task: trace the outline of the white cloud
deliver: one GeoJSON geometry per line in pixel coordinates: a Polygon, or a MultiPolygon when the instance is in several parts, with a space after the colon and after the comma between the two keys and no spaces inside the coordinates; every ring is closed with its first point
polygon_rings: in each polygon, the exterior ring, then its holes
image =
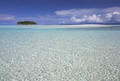
{"type": "Polygon", "coordinates": [[[120,12],[114,11],[116,12],[111,12],[106,14],[105,16],[106,20],[114,22],[120,22],[120,12]]]}
{"type": "Polygon", "coordinates": [[[113,12],[114,15],[120,15],[120,12],[113,12]]]}
{"type": "Polygon", "coordinates": [[[84,15],[82,18],[78,18],[75,16],[74,15],[71,19],[72,22],[79,23],[86,22],[93,23],[97,22],[95,23],[102,22],[104,21],[102,20],[101,15],[98,15],[94,14],[89,16],[84,15]]]}
{"type": "Polygon", "coordinates": [[[105,17],[110,20],[112,17],[112,13],[107,13],[105,17]]]}
{"type": "Polygon", "coordinates": [[[103,8],[98,9],[100,8],[96,8],[82,9],[76,9],[62,10],[55,11],[56,15],[61,16],[62,16],[69,17],[67,16],[72,17],[69,19],[73,22],[78,23],[84,22],[95,23],[99,23],[104,22],[105,23],[116,22],[120,22],[120,7],[110,7],[112,8],[107,8],[101,9],[103,8]]]}
{"type": "Polygon", "coordinates": [[[98,23],[99,22],[103,22],[102,17],[101,19],[101,15],[98,15],[94,14],[90,16],[88,16],[88,22],[94,22],[98,23]]]}
{"type": "Polygon", "coordinates": [[[76,16],[87,15],[98,14],[102,14],[114,12],[120,12],[120,7],[113,7],[109,8],[103,8],[105,9],[101,8],[95,8],[81,9],[73,9],[65,10],[61,10],[55,11],[56,16],[57,15],[64,16],[74,16],[72,15],[76,16]]]}
{"type": "Polygon", "coordinates": [[[15,20],[15,16],[9,15],[0,15],[0,21],[8,21],[15,20]]]}
{"type": "Polygon", "coordinates": [[[79,16],[83,15],[92,14],[96,12],[97,11],[99,10],[97,9],[93,9],[95,8],[91,9],[75,9],[65,10],[55,11],[56,15],[65,16],[79,16]]]}
{"type": "Polygon", "coordinates": [[[86,18],[78,18],[75,16],[74,15],[71,19],[72,22],[79,23],[87,21],[86,20],[86,18]]]}

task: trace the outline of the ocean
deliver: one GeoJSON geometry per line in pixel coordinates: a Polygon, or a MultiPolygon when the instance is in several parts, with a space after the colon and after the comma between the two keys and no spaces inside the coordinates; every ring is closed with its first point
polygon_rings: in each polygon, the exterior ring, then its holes
{"type": "Polygon", "coordinates": [[[2,25],[0,27],[0,81],[120,81],[120,26],[116,26],[110,25],[102,27],[103,26],[79,26],[73,26],[75,25],[67,26],[63,25],[63,26],[60,25],[56,26],[50,25],[44,26],[46,25],[30,26],[14,26],[10,25],[6,26],[2,25]]]}

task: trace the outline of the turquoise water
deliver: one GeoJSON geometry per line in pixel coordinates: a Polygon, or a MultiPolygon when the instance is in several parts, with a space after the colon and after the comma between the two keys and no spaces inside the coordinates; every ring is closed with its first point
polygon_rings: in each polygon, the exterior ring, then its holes
{"type": "Polygon", "coordinates": [[[55,28],[51,26],[36,26],[38,27],[32,26],[0,26],[0,81],[120,81],[120,31],[118,27],[114,29],[114,25],[112,28],[97,28],[99,29],[93,28],[67,28],[64,26],[65,28],[55,28]]]}

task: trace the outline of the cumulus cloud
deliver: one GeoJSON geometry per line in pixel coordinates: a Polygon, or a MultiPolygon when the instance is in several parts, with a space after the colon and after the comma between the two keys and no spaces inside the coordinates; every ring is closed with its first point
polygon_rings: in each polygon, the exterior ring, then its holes
{"type": "Polygon", "coordinates": [[[94,15],[86,16],[86,15],[82,17],[84,18],[78,18],[75,16],[74,15],[71,19],[72,22],[79,23],[85,22],[94,23],[96,22],[97,23],[101,22],[102,24],[103,21],[101,17],[101,15],[100,15],[92,14],[94,15]]]}
{"type": "Polygon", "coordinates": [[[88,16],[87,20],[88,18],[88,22],[98,22],[96,23],[100,22],[103,22],[103,18],[102,20],[101,15],[99,15],[93,14],[92,16],[88,16]]]}
{"type": "Polygon", "coordinates": [[[89,23],[108,23],[119,22],[120,24],[120,7],[112,7],[110,8],[103,8],[105,9],[99,8],[101,9],[96,8],[82,9],[76,9],[62,10],[55,11],[55,14],[60,16],[64,16],[69,17],[67,16],[72,17],[69,19],[73,22],[78,23],[88,22],[89,23]]]}
{"type": "Polygon", "coordinates": [[[15,16],[9,15],[0,15],[0,21],[8,21],[15,20],[15,16]]]}
{"type": "Polygon", "coordinates": [[[86,17],[82,18],[78,18],[75,16],[74,15],[71,19],[71,21],[76,22],[74,23],[85,22],[86,21],[86,17]]]}
{"type": "Polygon", "coordinates": [[[118,12],[114,11],[116,12],[111,12],[106,14],[105,18],[109,21],[114,22],[120,22],[120,12],[118,12]]]}

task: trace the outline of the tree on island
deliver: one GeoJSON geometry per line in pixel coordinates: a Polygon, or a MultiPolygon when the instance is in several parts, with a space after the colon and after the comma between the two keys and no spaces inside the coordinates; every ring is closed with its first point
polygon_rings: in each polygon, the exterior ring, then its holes
{"type": "Polygon", "coordinates": [[[31,21],[20,21],[16,23],[19,25],[36,25],[38,23],[31,21]]]}

